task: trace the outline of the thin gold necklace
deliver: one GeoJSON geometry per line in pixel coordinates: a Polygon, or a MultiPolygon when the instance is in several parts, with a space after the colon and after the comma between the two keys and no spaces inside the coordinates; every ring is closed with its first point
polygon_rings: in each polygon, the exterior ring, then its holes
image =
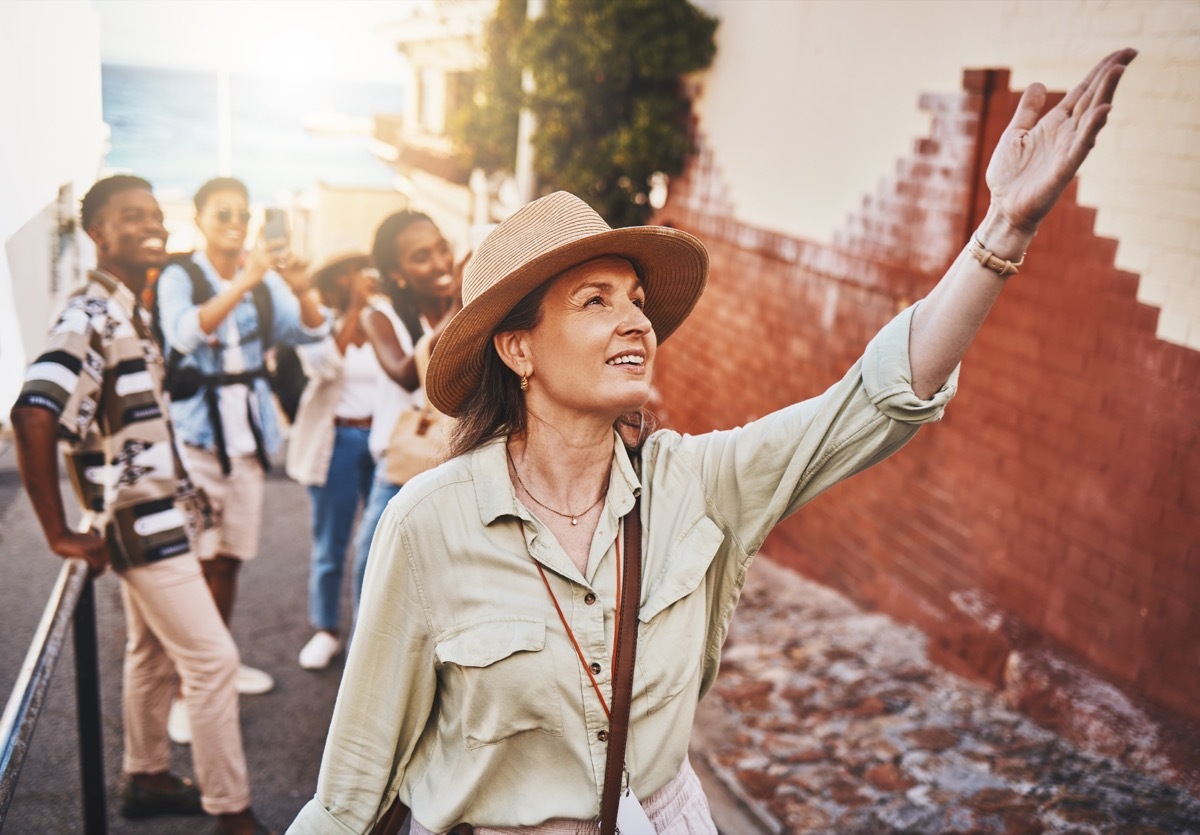
{"type": "Polygon", "coordinates": [[[546,504],[537,498],[529,489],[522,479],[506,443],[506,455],[516,477],[519,485],[532,500],[539,506],[563,518],[570,519],[572,526],[577,525],[578,518],[587,514],[603,501],[607,493],[607,487],[603,490],[595,501],[586,509],[579,513],[564,513],[546,504]]]}

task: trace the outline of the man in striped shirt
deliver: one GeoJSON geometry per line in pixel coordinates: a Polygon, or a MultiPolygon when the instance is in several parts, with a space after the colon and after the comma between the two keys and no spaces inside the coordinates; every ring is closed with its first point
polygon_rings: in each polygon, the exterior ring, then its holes
{"type": "Polygon", "coordinates": [[[124,674],[124,770],[127,775],[121,812],[128,817],[207,812],[218,817],[218,832],[267,834],[251,810],[234,680],[239,664],[237,650],[209,592],[190,543],[205,523],[205,502],[186,476],[174,443],[162,387],[163,363],[138,301],[150,270],[161,268],[166,259],[164,217],[147,181],[123,174],[97,182],[82,200],[81,225],[96,244],[97,268],[67,302],[48,337],[45,351],[32,363],[11,416],[18,466],[51,551],[63,557],[83,559],[97,576],[111,565],[120,579],[128,632],[124,674]],[[194,761],[200,789],[170,773],[166,715],[179,675],[195,731],[194,761]],[[83,518],[77,530],[68,525],[59,486],[56,446],[61,442],[83,518]]]}

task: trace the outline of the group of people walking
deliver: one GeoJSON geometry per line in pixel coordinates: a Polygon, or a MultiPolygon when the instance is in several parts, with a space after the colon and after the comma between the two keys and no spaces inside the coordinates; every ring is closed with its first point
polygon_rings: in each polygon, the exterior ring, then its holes
{"type": "Polygon", "coordinates": [[[372,256],[378,288],[362,255],[337,259],[315,273],[323,307],[311,296],[302,264],[263,239],[242,258],[248,217],[244,187],[221,180],[197,194],[197,215],[209,247],[193,256],[208,289],[199,294],[184,264],[163,269],[157,300],[167,352],[165,365],[138,303],[149,273],[167,261],[162,215],[145,180],[120,176],[97,183],[83,200],[82,225],[96,243],[98,267],[63,309],[13,411],[18,462],[52,551],[119,572],[130,630],[125,675],[125,812],[131,816],[201,810],[218,816],[221,833],[266,832],[251,810],[237,714],[238,653],[227,630],[240,564],[257,551],[263,462],[279,438],[259,364],[264,341],[298,343],[313,376],[294,427],[288,470],[309,486],[313,507],[312,638],[299,655],[306,668],[327,665],[344,641],[337,604],[353,509],[366,502],[354,574],[363,594],[315,793],[289,829],[296,833],[415,833],[594,833],[687,833],[716,833],[706,800],[686,753],[697,702],[717,678],[721,647],[753,557],[774,525],[828,488],[889,456],[940,415],[955,392],[959,363],[1041,224],[1091,150],[1133,49],[1114,52],[1046,114],[1044,86],[1027,89],[986,170],[991,208],[931,294],[886,324],[846,375],[825,392],[733,430],[689,436],[655,428],[646,411],[658,347],[686,320],[706,285],[709,266],[704,244],[683,231],[664,227],[611,228],[579,198],[559,191],[532,202],[502,222],[477,248],[458,281],[447,244],[428,217],[401,213],[379,227],[372,256]],[[387,466],[391,418],[418,399],[423,377],[431,405],[457,421],[447,461],[399,489],[387,466]],[[178,675],[191,723],[199,790],[169,772],[166,725],[178,675]],[[82,533],[68,527],[57,487],[56,441],[64,439],[87,525],[82,533]],[[266,285],[272,308],[269,334],[254,304],[266,285]]]}
{"type": "Polygon", "coordinates": [[[385,460],[391,429],[403,411],[423,403],[413,357],[419,344],[427,355],[438,328],[457,307],[459,288],[451,247],[429,216],[411,210],[392,214],[378,228],[372,253],[337,255],[313,273],[284,240],[262,238],[247,249],[250,216],[248,188],[236,178],[221,177],[203,184],[193,199],[204,248],[168,256],[163,215],[147,180],[121,174],[97,182],[82,200],[81,223],[96,245],[97,265],[61,311],[11,413],[19,465],[51,548],[62,556],[84,558],[96,574],[111,566],[120,576],[128,635],[124,678],[125,784],[121,812],[131,819],[175,812],[216,814],[219,833],[266,833],[252,809],[239,725],[238,696],[263,694],[275,687],[271,674],[243,663],[229,631],[241,567],[259,553],[265,474],[284,437],[269,381],[268,356],[272,349],[294,346],[309,377],[288,444],[287,472],[310,490],[313,541],[308,613],[316,634],[298,653],[301,667],[323,670],[345,646],[340,615],[345,557],[359,504],[365,505],[352,570],[355,606],[375,525],[399,485],[389,480],[385,460]],[[68,526],[57,479],[60,440],[84,517],[77,529],[68,526]],[[168,772],[168,740],[192,744],[199,787],[168,772]]]}

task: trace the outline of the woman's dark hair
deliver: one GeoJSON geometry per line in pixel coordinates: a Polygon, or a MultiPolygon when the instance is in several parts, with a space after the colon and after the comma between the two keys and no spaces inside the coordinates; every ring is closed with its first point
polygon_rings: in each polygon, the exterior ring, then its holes
{"type": "Polygon", "coordinates": [[[195,193],[193,200],[197,213],[201,212],[212,194],[221,191],[234,191],[240,193],[245,200],[249,202],[248,189],[242,181],[232,177],[218,177],[205,182],[195,193]]]}
{"type": "Polygon", "coordinates": [[[148,191],[152,191],[152,186],[146,179],[132,175],[115,175],[96,181],[81,200],[80,217],[82,227],[85,232],[91,229],[95,224],[97,216],[114,194],[128,190],[136,189],[148,191]]]}
{"type": "MultiPolygon", "coordinates": [[[[520,379],[500,358],[495,349],[493,341],[490,337],[483,349],[482,371],[479,385],[469,392],[460,405],[458,418],[452,431],[447,459],[467,453],[492,440],[506,435],[523,433],[527,427],[527,412],[524,394],[520,391],[520,379]]],[[[554,279],[550,279],[534,289],[520,301],[494,329],[492,336],[505,332],[530,330],[539,324],[543,314],[542,302],[554,279]]],[[[613,424],[628,449],[636,452],[657,425],[657,419],[645,408],[621,416],[613,424]]],[[[632,264],[641,277],[640,268],[632,264]]]]}
{"type": "Polygon", "coordinates": [[[411,210],[402,210],[387,217],[376,230],[372,248],[372,260],[380,275],[381,290],[391,301],[394,309],[415,343],[423,333],[415,293],[410,286],[401,287],[393,278],[393,273],[400,270],[396,238],[413,223],[424,220],[433,223],[432,219],[424,213],[411,210]]]}

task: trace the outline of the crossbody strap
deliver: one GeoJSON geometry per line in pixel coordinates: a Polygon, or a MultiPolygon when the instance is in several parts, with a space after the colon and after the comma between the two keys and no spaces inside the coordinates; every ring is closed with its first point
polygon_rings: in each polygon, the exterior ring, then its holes
{"type": "Polygon", "coordinates": [[[638,613],[640,606],[642,567],[640,501],[638,497],[624,521],[624,564],[618,620],[609,740],[601,805],[601,835],[615,835],[616,820],[625,762],[625,755],[631,709],[633,676],[638,628],[638,613]]]}

